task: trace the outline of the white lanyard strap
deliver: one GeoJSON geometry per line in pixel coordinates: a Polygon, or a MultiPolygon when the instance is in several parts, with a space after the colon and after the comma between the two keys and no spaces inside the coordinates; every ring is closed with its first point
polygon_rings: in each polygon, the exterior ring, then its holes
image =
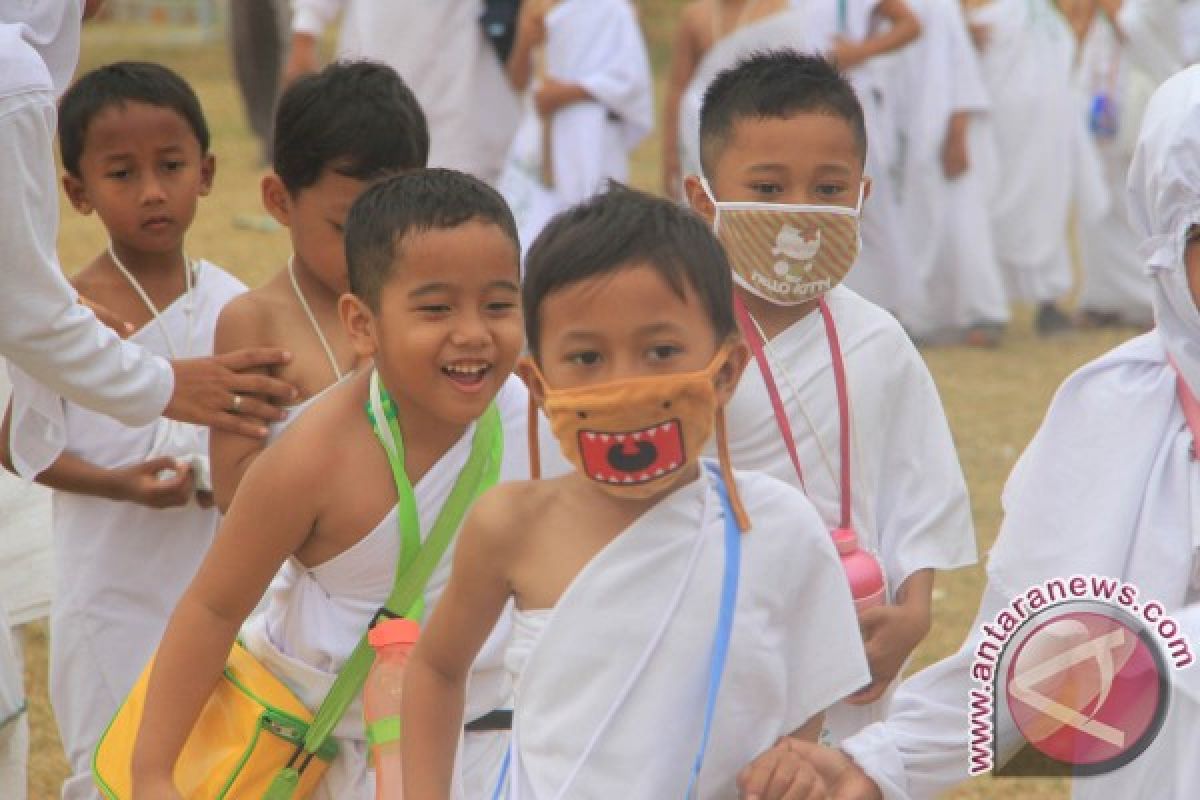
{"type": "Polygon", "coordinates": [[[294,292],[302,309],[307,317],[327,357],[329,363],[337,381],[341,381],[343,374],[335,357],[333,351],[300,287],[294,271],[294,255],[288,259],[287,269],[294,292]]]}
{"type": "MultiPolygon", "coordinates": [[[[160,311],[131,272],[125,266],[116,254],[111,240],[107,252],[112,262],[131,285],[151,314],[166,342],[169,354],[175,359],[180,358],[181,352],[177,351],[166,325],[162,320],[160,311]]],[[[193,325],[193,266],[185,254],[184,259],[185,287],[185,314],[187,322],[187,332],[184,347],[189,349],[192,343],[193,325]]]]}

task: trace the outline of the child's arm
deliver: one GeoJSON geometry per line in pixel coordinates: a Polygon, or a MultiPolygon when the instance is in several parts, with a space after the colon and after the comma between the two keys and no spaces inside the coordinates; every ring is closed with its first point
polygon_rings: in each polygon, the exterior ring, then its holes
{"type": "Polygon", "coordinates": [[[663,110],[663,121],[661,131],[663,176],[663,192],[669,197],[679,199],[682,178],[678,147],[679,139],[679,117],[682,95],[692,78],[702,55],[700,39],[697,34],[698,21],[703,11],[701,4],[693,2],[682,12],[673,50],[663,110]]]}
{"type": "Polygon", "coordinates": [[[406,667],[403,701],[404,796],[409,800],[443,800],[450,796],[454,759],[461,731],[467,677],[476,656],[496,622],[511,592],[508,576],[521,516],[512,501],[519,484],[494,488],[475,502],[460,533],[450,579],[406,667]]]}
{"type": "MultiPolygon", "coordinates": [[[[130,502],[161,509],[186,505],[194,494],[194,480],[188,465],[168,457],[160,457],[126,467],[109,469],[96,466],[70,453],[62,453],[51,466],[36,477],[35,482],[52,489],[102,498],[120,502],[130,502]],[[162,478],[157,476],[165,470],[170,470],[172,475],[162,478]]],[[[0,424],[0,462],[6,470],[15,474],[10,445],[11,409],[10,403],[0,424]]]]}
{"type": "Polygon", "coordinates": [[[953,179],[964,173],[969,167],[969,157],[967,143],[967,135],[971,112],[965,111],[957,111],[951,115],[947,128],[946,136],[943,143],[941,155],[944,175],[947,179],[953,179]]]}
{"type": "MultiPolygon", "coordinates": [[[[223,512],[229,511],[235,492],[248,468],[267,446],[264,440],[213,428],[210,433],[209,450],[215,505],[223,512]]],[[[247,347],[254,347],[266,345],[262,322],[262,312],[250,295],[240,295],[229,302],[219,314],[214,336],[214,354],[221,354],[247,347]]]]}
{"type": "Polygon", "coordinates": [[[549,6],[546,0],[535,0],[521,4],[516,35],[506,66],[506,70],[510,83],[519,92],[523,92],[528,86],[532,77],[533,67],[532,62],[533,50],[544,41],[546,33],[544,19],[549,6]]]}
{"type": "Polygon", "coordinates": [[[872,682],[868,687],[846,699],[848,703],[865,705],[879,699],[899,673],[909,655],[929,632],[931,625],[931,604],[935,572],[931,569],[922,569],[910,574],[896,593],[896,603],[866,610],[859,616],[867,658],[870,666],[872,682]]]}
{"type": "Polygon", "coordinates": [[[550,77],[546,77],[535,90],[534,101],[537,112],[543,118],[550,116],[562,108],[575,103],[588,101],[593,99],[592,95],[580,84],[560,81],[550,77]]]}
{"type": "Polygon", "coordinates": [[[222,671],[238,631],[286,557],[297,551],[309,536],[328,489],[317,460],[311,458],[310,441],[293,437],[288,445],[269,449],[245,475],[242,487],[221,526],[213,546],[172,615],[157,652],[133,759],[134,795],[139,798],[175,797],[172,774],[178,755],[222,671]]]}
{"type": "Polygon", "coordinates": [[[915,14],[903,0],[880,0],[874,11],[876,15],[890,22],[890,26],[887,30],[858,42],[851,41],[839,36],[834,39],[833,58],[840,69],[849,69],[860,65],[877,56],[897,50],[913,41],[919,36],[921,28],[919,20],[915,14]]]}

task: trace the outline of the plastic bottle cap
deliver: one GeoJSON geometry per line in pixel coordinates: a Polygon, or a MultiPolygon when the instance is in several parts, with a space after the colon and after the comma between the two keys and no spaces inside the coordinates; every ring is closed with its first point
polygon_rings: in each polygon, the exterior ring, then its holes
{"type": "Polygon", "coordinates": [[[857,536],[853,530],[845,528],[839,528],[833,531],[832,536],[834,543],[839,555],[847,555],[857,550],[858,546],[857,536]]]}
{"type": "Polygon", "coordinates": [[[414,644],[417,640],[421,629],[418,622],[405,618],[396,618],[384,620],[375,625],[368,633],[368,643],[376,649],[399,644],[414,644]]]}

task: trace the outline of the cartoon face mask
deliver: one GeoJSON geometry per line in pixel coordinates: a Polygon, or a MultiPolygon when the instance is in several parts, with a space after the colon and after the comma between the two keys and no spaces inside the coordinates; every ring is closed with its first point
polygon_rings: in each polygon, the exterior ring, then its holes
{"type": "Polygon", "coordinates": [[[796,305],[818,298],[840,283],[853,265],[860,249],[859,218],[863,195],[863,184],[855,208],[833,205],[784,204],[751,202],[717,202],[705,179],[700,180],[716,208],[714,229],[730,260],[734,281],[747,291],[777,305],[796,305]]]}

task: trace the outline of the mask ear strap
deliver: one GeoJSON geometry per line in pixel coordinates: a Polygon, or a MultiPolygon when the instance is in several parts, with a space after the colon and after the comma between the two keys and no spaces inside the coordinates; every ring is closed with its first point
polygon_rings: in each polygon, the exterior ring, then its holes
{"type": "Polygon", "coordinates": [[[528,397],[527,424],[527,438],[529,453],[530,475],[531,480],[540,480],[540,453],[538,427],[539,421],[537,405],[531,392],[528,397]]]}
{"type": "Polygon", "coordinates": [[[736,522],[740,531],[746,534],[751,528],[751,523],[743,505],[740,496],[734,477],[729,454],[726,430],[726,423],[723,407],[718,407],[716,414],[716,433],[719,465],[736,522]]]}

